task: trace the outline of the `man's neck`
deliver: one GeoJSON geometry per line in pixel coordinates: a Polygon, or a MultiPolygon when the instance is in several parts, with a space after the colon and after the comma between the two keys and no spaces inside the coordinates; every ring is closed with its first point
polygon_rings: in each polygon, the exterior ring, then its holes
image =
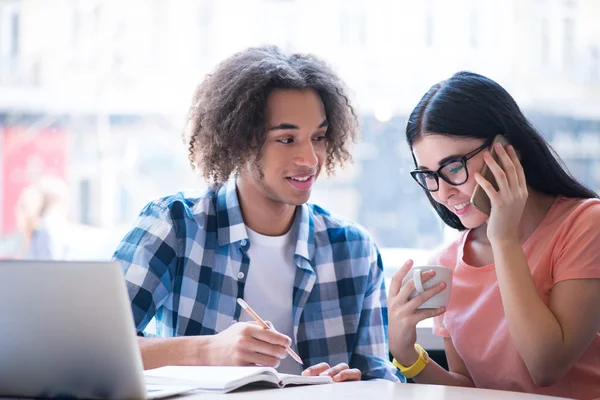
{"type": "Polygon", "coordinates": [[[257,233],[268,236],[281,236],[288,232],[294,221],[296,206],[270,200],[260,193],[254,185],[238,177],[236,180],[236,188],[239,202],[244,222],[245,225],[257,233]]]}

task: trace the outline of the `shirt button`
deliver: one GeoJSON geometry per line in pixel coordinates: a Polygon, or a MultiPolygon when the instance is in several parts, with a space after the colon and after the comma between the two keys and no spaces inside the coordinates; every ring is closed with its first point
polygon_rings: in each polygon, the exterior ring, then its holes
{"type": "Polygon", "coordinates": [[[241,242],[241,246],[246,246],[247,242],[244,238],[241,242]]]}
{"type": "Polygon", "coordinates": [[[233,325],[237,323],[237,320],[232,320],[231,323],[231,325],[233,325]]]}
{"type": "Polygon", "coordinates": [[[243,279],[245,275],[243,272],[239,272],[237,275],[238,279],[243,279]]]}

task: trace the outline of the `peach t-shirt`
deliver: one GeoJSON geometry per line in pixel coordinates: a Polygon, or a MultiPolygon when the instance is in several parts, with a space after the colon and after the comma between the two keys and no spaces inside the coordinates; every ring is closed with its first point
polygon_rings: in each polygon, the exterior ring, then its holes
{"type": "MultiPolygon", "coordinates": [[[[525,392],[584,399],[600,397],[600,332],[596,335],[588,348],[567,374],[553,385],[546,387],[539,387],[534,383],[511,338],[502,304],[494,264],[476,268],[466,264],[463,258],[464,243],[468,234],[466,230],[459,239],[444,249],[433,259],[433,263],[454,269],[452,293],[446,313],[434,319],[434,333],[439,336],[450,337],[458,353],[464,361],[477,387],[525,392]]],[[[559,197],[538,227],[523,245],[523,250],[540,297],[547,305],[553,285],[561,281],[572,279],[600,278],[600,199],[575,199],[559,197]]]]}

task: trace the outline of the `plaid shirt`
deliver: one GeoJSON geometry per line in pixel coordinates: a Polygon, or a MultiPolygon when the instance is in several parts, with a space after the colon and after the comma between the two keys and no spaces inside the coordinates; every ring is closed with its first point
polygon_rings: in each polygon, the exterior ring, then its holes
{"type": "MultiPolygon", "coordinates": [[[[149,203],[142,211],[135,226],[123,239],[113,256],[122,263],[136,326],[140,335],[152,318],[156,318],[158,335],[162,337],[189,335],[211,335],[223,331],[238,320],[241,310],[235,299],[243,298],[245,281],[249,266],[248,249],[250,245],[240,208],[234,180],[195,198],[180,193],[149,203]]],[[[322,362],[332,365],[343,362],[362,371],[363,379],[382,378],[396,381],[405,379],[388,360],[387,333],[387,312],[382,261],[375,245],[363,229],[351,223],[332,218],[327,212],[317,206],[304,204],[298,208],[293,226],[297,239],[294,261],[297,267],[293,290],[294,347],[307,367],[322,362]]]]}

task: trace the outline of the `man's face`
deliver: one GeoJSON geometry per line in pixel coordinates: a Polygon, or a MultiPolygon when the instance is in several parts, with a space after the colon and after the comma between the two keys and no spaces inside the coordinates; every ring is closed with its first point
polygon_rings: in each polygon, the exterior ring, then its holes
{"type": "Polygon", "coordinates": [[[315,90],[292,90],[276,89],[268,96],[265,114],[265,140],[258,159],[259,168],[252,159],[242,173],[248,176],[259,193],[269,200],[290,205],[300,205],[308,201],[313,184],[318,176],[326,158],[326,135],[328,126],[323,103],[315,90]]]}

